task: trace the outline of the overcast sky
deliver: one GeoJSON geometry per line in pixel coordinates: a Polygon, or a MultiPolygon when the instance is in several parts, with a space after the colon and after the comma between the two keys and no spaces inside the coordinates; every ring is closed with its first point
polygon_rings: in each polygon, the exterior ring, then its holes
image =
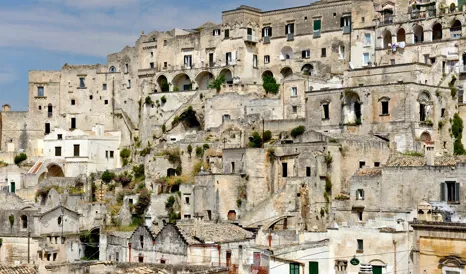
{"type": "Polygon", "coordinates": [[[0,105],[9,103],[13,110],[27,110],[28,70],[59,70],[65,63],[82,64],[105,63],[107,54],[118,52],[127,45],[132,46],[143,29],[147,33],[153,30],[170,30],[174,28],[194,28],[208,21],[221,23],[221,11],[233,9],[243,4],[267,10],[310,4],[311,0],[233,0],[229,1],[213,0],[172,0],[168,1],[154,0],[0,0],[0,105]]]}

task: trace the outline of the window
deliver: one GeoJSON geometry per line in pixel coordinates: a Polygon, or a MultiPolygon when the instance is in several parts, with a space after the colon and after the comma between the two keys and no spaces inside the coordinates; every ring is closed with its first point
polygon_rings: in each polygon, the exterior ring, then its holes
{"type": "Polygon", "coordinates": [[[113,66],[112,65],[109,69],[109,72],[113,73],[116,72],[116,68],[113,66]]]}
{"type": "Polygon", "coordinates": [[[321,20],[319,19],[315,20],[314,21],[314,29],[313,27],[314,33],[314,37],[320,37],[321,31],[321,20]]]}
{"type": "Polygon", "coordinates": [[[424,104],[420,104],[420,121],[425,121],[426,119],[426,105],[424,104]]]}
{"type": "Polygon", "coordinates": [[[359,161],[359,168],[364,168],[365,164],[365,161],[359,161]]]}
{"type": "Polygon", "coordinates": [[[282,177],[285,178],[287,177],[287,170],[288,172],[287,167],[287,163],[282,163],[282,177]]]}
{"type": "Polygon", "coordinates": [[[365,33],[364,40],[364,44],[367,46],[371,44],[371,34],[369,33],[365,33]]]}
{"type": "Polygon", "coordinates": [[[345,59],[346,51],[345,47],[344,45],[340,45],[339,48],[339,59],[345,59]]]}
{"type": "Polygon", "coordinates": [[[361,239],[357,239],[357,251],[359,252],[363,252],[364,248],[363,244],[363,240],[361,239]]]}
{"type": "Polygon", "coordinates": [[[63,135],[62,134],[58,134],[57,137],[58,140],[63,140],[63,135]]]}
{"type": "Polygon", "coordinates": [[[185,204],[189,204],[188,205],[190,204],[190,198],[189,197],[185,197],[185,204]]]}
{"type": "Polygon", "coordinates": [[[327,102],[326,104],[322,104],[322,119],[325,120],[329,120],[329,105],[327,102]]]}
{"type": "Polygon", "coordinates": [[[349,27],[351,24],[351,17],[349,16],[343,16],[342,18],[341,16],[340,23],[340,27],[349,27]]]}
{"type": "Polygon", "coordinates": [[[108,159],[108,151],[105,151],[105,158],[108,159]]]}
{"type": "Polygon", "coordinates": [[[119,252],[116,252],[115,255],[116,262],[119,262],[119,252]]]}
{"type": "Polygon", "coordinates": [[[71,105],[75,105],[75,100],[73,98],[71,101],[71,105]]]}
{"type": "Polygon", "coordinates": [[[27,229],[28,224],[27,221],[27,217],[26,215],[22,215],[21,218],[22,229],[27,229]]]}
{"type": "Polygon", "coordinates": [[[321,57],[326,57],[326,48],[322,48],[321,51],[321,57]]]}
{"type": "Polygon", "coordinates": [[[40,97],[44,97],[44,87],[38,87],[38,96],[40,97]]]}
{"type": "Polygon", "coordinates": [[[224,114],[222,117],[222,123],[226,121],[229,121],[231,118],[232,117],[228,114],[224,114]]]}
{"type": "Polygon", "coordinates": [[[164,68],[167,68],[168,67],[168,63],[166,62],[164,62],[164,68]]]}
{"type": "Polygon", "coordinates": [[[220,34],[220,29],[217,29],[213,30],[213,36],[219,36],[220,34]]]}
{"type": "Polygon", "coordinates": [[[444,182],[439,186],[441,187],[440,191],[440,195],[441,201],[445,201],[451,203],[459,203],[460,201],[460,184],[457,182],[444,182]]]}
{"type": "Polygon", "coordinates": [[[93,99],[93,95],[90,95],[89,98],[91,101],[93,99]]]}
{"type": "Polygon", "coordinates": [[[290,263],[290,274],[300,274],[300,264],[296,263],[290,263]]]}
{"type": "Polygon", "coordinates": [[[128,73],[129,71],[129,65],[127,62],[125,65],[125,73],[128,73]]]}
{"type": "Polygon", "coordinates": [[[364,200],[364,190],[362,189],[358,189],[356,192],[356,200],[364,200]]]}
{"type": "Polygon", "coordinates": [[[270,27],[264,27],[262,31],[262,36],[265,37],[272,37],[272,28],[270,27]]]}
{"type": "Polygon", "coordinates": [[[192,55],[185,55],[184,58],[184,64],[185,68],[190,69],[192,66],[192,55]]]}
{"type": "Polygon", "coordinates": [[[225,29],[224,34],[224,38],[227,39],[229,38],[229,29],[225,29]]]}
{"type": "Polygon", "coordinates": [[[150,62],[150,68],[153,69],[155,67],[154,62],[150,62]]]}
{"type": "Polygon", "coordinates": [[[79,80],[79,88],[85,88],[85,78],[84,77],[80,77],[79,80]]]}
{"type": "Polygon", "coordinates": [[[292,87],[291,90],[292,91],[291,94],[292,97],[296,97],[297,95],[297,87],[292,87]]]}
{"type": "Polygon", "coordinates": [[[256,68],[258,67],[258,56],[257,55],[253,55],[253,67],[256,68]]]}
{"type": "Polygon", "coordinates": [[[42,110],[42,106],[39,106],[38,109],[41,110],[42,110]]]}
{"type": "Polygon", "coordinates": [[[269,55],[265,55],[264,58],[264,64],[266,64],[270,63],[270,56],[269,55]]]}
{"type": "Polygon", "coordinates": [[[380,162],[374,162],[374,167],[380,167],[380,162]]]}
{"type": "Polygon", "coordinates": [[[311,167],[307,166],[309,167],[306,167],[306,177],[311,177],[311,167]]]}
{"type": "Polygon", "coordinates": [[[370,60],[370,58],[369,53],[363,53],[363,65],[367,66],[369,64],[370,60]]]}
{"type": "Polygon", "coordinates": [[[131,88],[131,80],[128,80],[127,88],[129,88],[127,89],[131,88]]]}
{"type": "Polygon", "coordinates": [[[72,129],[76,129],[76,118],[71,118],[71,127],[70,128],[72,129]]]}
{"type": "Polygon", "coordinates": [[[152,58],[154,55],[154,53],[153,52],[150,53],[151,55],[152,58]]]}
{"type": "Polygon", "coordinates": [[[214,67],[214,53],[209,53],[209,65],[210,67],[214,67]]]}
{"type": "MultiPolygon", "coordinates": [[[[375,274],[381,274],[383,273],[382,268],[384,267],[380,266],[372,265],[372,273],[375,274]]],[[[447,274],[449,274],[448,271],[447,274]]]]}
{"type": "Polygon", "coordinates": [[[253,34],[252,28],[247,28],[247,34],[248,36],[253,34]]]}
{"type": "Polygon", "coordinates": [[[292,106],[292,111],[293,113],[297,113],[297,106],[292,106]]]}
{"type": "Polygon", "coordinates": [[[364,23],[365,21],[365,17],[361,17],[361,22],[364,23]]]}
{"type": "Polygon", "coordinates": [[[80,155],[80,145],[75,145],[73,146],[74,148],[74,155],[75,157],[79,157],[80,155]]]}
{"type": "Polygon", "coordinates": [[[292,24],[287,24],[285,27],[285,33],[286,35],[290,34],[294,34],[294,23],[290,23],[292,24]]]}
{"type": "Polygon", "coordinates": [[[50,123],[45,123],[45,134],[49,134],[51,131],[50,127],[50,123]]]}
{"type": "Polygon", "coordinates": [[[55,147],[55,156],[59,157],[62,156],[62,147],[55,147]]]}
{"type": "Polygon", "coordinates": [[[107,105],[108,105],[109,101],[108,103],[108,100],[104,100],[104,104],[107,105]]]}
{"type": "Polygon", "coordinates": [[[165,40],[163,42],[163,46],[167,46],[168,42],[169,41],[165,40]]]}
{"type": "MultiPolygon", "coordinates": [[[[59,224],[60,226],[62,222],[62,218],[60,215],[57,219],[58,226],[59,224]]],[[[55,237],[55,243],[57,243],[57,237],[55,237]]]]}
{"type": "Polygon", "coordinates": [[[232,54],[231,52],[227,52],[226,55],[226,65],[230,65],[232,61],[232,54]]]}
{"type": "Polygon", "coordinates": [[[114,158],[114,151],[110,151],[110,158],[114,158]]]}
{"type": "Polygon", "coordinates": [[[303,50],[302,53],[302,58],[310,58],[310,49],[305,49],[307,50],[303,50]]]}
{"type": "Polygon", "coordinates": [[[107,90],[107,85],[105,82],[102,86],[102,88],[104,91],[107,90]]]}
{"type": "Polygon", "coordinates": [[[442,118],[445,117],[445,108],[442,108],[441,111],[441,116],[442,118]]]}
{"type": "Polygon", "coordinates": [[[380,114],[385,115],[389,115],[389,102],[387,101],[382,101],[381,104],[382,109],[382,113],[380,114]]]}
{"type": "Polygon", "coordinates": [[[396,63],[395,59],[390,59],[390,63],[391,65],[395,65],[395,61],[396,63]]]}
{"type": "Polygon", "coordinates": [[[309,265],[309,274],[319,274],[319,267],[318,262],[311,262],[310,260],[309,265]]]}
{"type": "Polygon", "coordinates": [[[231,173],[235,173],[235,162],[231,162],[231,173]]]}
{"type": "Polygon", "coordinates": [[[139,238],[140,243],[140,247],[143,248],[144,248],[144,236],[142,235],[140,235],[140,240],[139,238]]]}

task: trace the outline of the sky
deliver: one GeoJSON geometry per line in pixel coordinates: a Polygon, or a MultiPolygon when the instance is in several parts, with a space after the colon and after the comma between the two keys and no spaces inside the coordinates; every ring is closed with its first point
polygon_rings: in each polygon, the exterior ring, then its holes
{"type": "Polygon", "coordinates": [[[154,0],[0,0],[0,105],[9,104],[14,112],[27,110],[28,102],[28,70],[59,70],[65,63],[74,64],[105,64],[107,54],[121,51],[127,45],[132,46],[143,30],[146,34],[154,30],[162,31],[177,28],[195,28],[208,21],[221,23],[221,12],[239,7],[241,5],[248,5],[265,10],[269,10],[309,4],[312,0],[172,0],[168,1],[154,0]]]}

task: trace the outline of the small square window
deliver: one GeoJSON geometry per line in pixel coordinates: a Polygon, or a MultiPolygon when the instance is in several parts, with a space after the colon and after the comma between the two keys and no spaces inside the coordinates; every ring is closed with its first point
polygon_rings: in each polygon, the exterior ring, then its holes
{"type": "Polygon", "coordinates": [[[220,34],[220,29],[215,29],[213,32],[213,36],[219,36],[220,34]]]}
{"type": "Polygon", "coordinates": [[[114,151],[110,151],[110,158],[114,158],[114,151]]]}
{"type": "Polygon", "coordinates": [[[164,62],[164,68],[167,68],[168,67],[168,63],[166,62],[164,62]]]}
{"type": "Polygon", "coordinates": [[[61,134],[57,134],[57,139],[59,140],[63,140],[63,135],[61,134]]]}
{"type": "Polygon", "coordinates": [[[333,17],[336,17],[336,13],[333,13],[333,17]]]}
{"type": "Polygon", "coordinates": [[[326,57],[326,48],[322,48],[321,51],[321,57],[326,57]]]}
{"type": "Polygon", "coordinates": [[[75,100],[73,98],[71,101],[71,105],[75,105],[75,100]]]}
{"type": "Polygon", "coordinates": [[[304,17],[304,21],[307,21],[308,18],[306,17],[308,16],[304,17]]]}
{"type": "Polygon", "coordinates": [[[356,192],[356,200],[364,200],[364,190],[362,189],[358,189],[356,192]]]}
{"type": "Polygon", "coordinates": [[[306,177],[311,177],[311,167],[307,166],[309,167],[306,167],[306,177]]]}
{"type": "Polygon", "coordinates": [[[387,101],[382,101],[381,104],[382,109],[382,113],[380,114],[385,115],[389,115],[389,102],[387,101]]]}
{"type": "Polygon", "coordinates": [[[380,167],[380,162],[374,162],[374,167],[380,167]]]}
{"type": "Polygon", "coordinates": [[[364,168],[365,166],[365,161],[360,161],[359,164],[359,168],[364,168]]]}
{"type": "Polygon", "coordinates": [[[167,40],[164,40],[163,43],[164,46],[167,46],[168,42],[167,40]]]}
{"type": "Polygon", "coordinates": [[[292,111],[293,113],[297,113],[297,106],[292,106],[292,111]]]}
{"type": "Polygon", "coordinates": [[[270,56],[269,55],[265,55],[264,58],[264,64],[266,64],[270,63],[270,56]]]}
{"type": "Polygon", "coordinates": [[[153,69],[154,67],[154,62],[151,62],[150,64],[150,68],[153,69]]]}
{"type": "Polygon", "coordinates": [[[185,197],[185,203],[189,205],[190,203],[190,198],[189,197],[185,197]]]}
{"type": "Polygon", "coordinates": [[[364,249],[363,241],[362,239],[358,239],[357,241],[357,245],[358,249],[357,251],[362,252],[364,249]]]}
{"type": "Polygon", "coordinates": [[[292,87],[292,91],[291,96],[293,97],[297,97],[298,96],[297,92],[298,94],[297,87],[292,87]]]}
{"type": "Polygon", "coordinates": [[[108,105],[108,100],[104,100],[104,104],[107,105],[108,105]]]}
{"type": "Polygon", "coordinates": [[[153,52],[150,53],[151,55],[152,58],[154,55],[154,53],[153,52]]]}
{"type": "Polygon", "coordinates": [[[307,50],[303,50],[302,53],[302,58],[307,58],[305,59],[310,58],[310,49],[305,49],[307,50]]]}
{"type": "Polygon", "coordinates": [[[395,59],[391,59],[390,62],[391,65],[395,65],[395,59]]]}
{"type": "Polygon", "coordinates": [[[325,120],[329,120],[329,104],[323,104],[322,107],[322,119],[325,120]]]}
{"type": "Polygon", "coordinates": [[[55,147],[55,156],[59,157],[62,156],[62,148],[60,147],[55,147]]]}
{"type": "Polygon", "coordinates": [[[107,85],[105,82],[102,87],[102,88],[104,91],[107,90],[107,85]]]}
{"type": "Polygon", "coordinates": [[[91,101],[93,99],[93,95],[90,95],[89,98],[91,101]]]}
{"type": "Polygon", "coordinates": [[[441,116],[442,118],[445,117],[445,108],[442,108],[441,111],[441,116]]]}
{"type": "Polygon", "coordinates": [[[365,17],[361,17],[361,22],[364,23],[365,21],[365,17]]]}

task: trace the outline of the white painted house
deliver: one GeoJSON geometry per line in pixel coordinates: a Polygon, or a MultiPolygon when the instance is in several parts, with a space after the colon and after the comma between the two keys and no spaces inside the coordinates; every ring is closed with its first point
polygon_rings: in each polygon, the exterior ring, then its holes
{"type": "Polygon", "coordinates": [[[83,174],[90,174],[97,171],[102,171],[120,168],[121,166],[119,154],[119,149],[121,141],[121,131],[104,131],[104,125],[97,125],[92,128],[92,131],[84,131],[77,129],[71,131],[63,129],[57,128],[49,134],[44,137],[44,141],[43,156],[48,159],[65,160],[64,169],[65,177],[74,177],[83,174]]]}

